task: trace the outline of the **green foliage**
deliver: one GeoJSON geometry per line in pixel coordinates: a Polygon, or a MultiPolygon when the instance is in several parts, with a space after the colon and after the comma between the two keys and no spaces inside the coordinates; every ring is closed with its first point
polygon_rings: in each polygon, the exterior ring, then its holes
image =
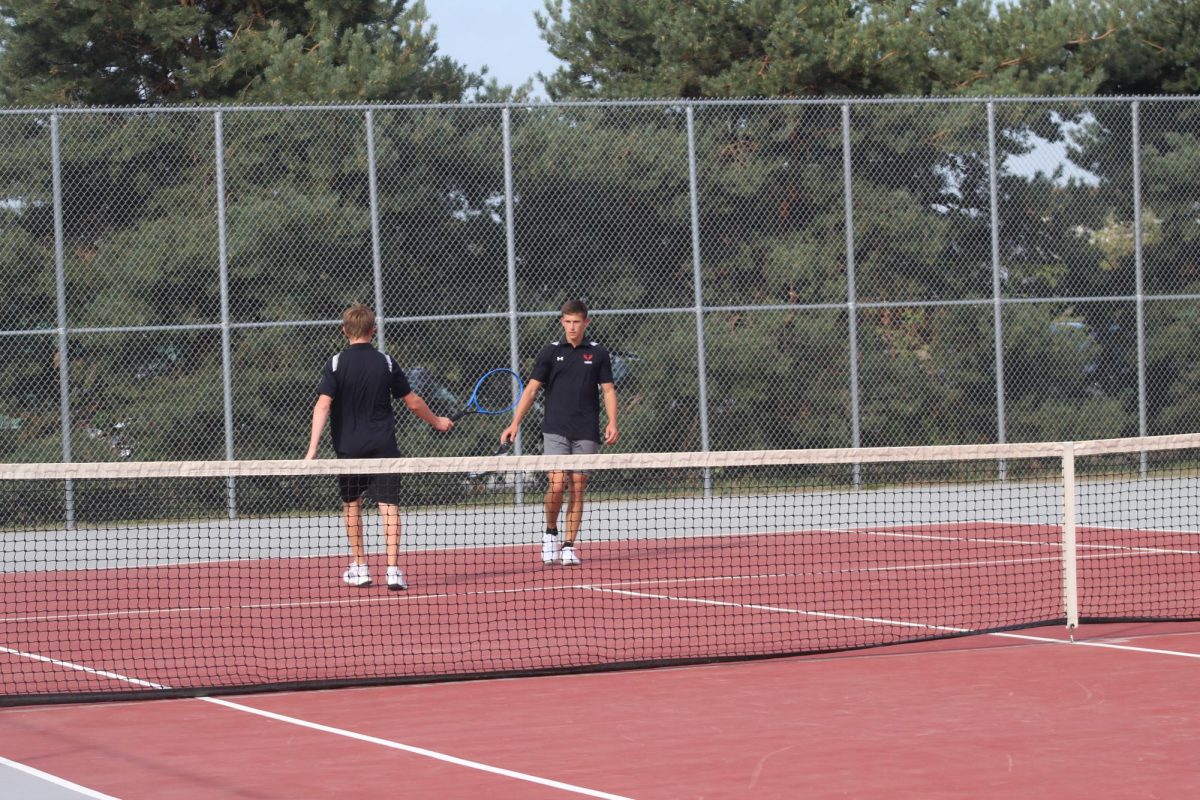
{"type": "MultiPolygon", "coordinates": [[[[732,98],[879,95],[1076,95],[1195,91],[1194,57],[1200,12],[1186,3],[1111,2],[792,3],[785,0],[677,0],[548,2],[538,21],[552,53],[567,63],[546,81],[550,97],[560,100],[632,97],[732,98]]],[[[823,108],[734,107],[697,110],[703,266],[707,303],[845,302],[847,295],[841,188],[841,120],[823,108]]],[[[992,294],[989,169],[983,104],[972,106],[855,106],[851,123],[857,300],[938,299],[985,302],[992,294]]],[[[1081,102],[1074,104],[998,105],[999,161],[1027,152],[1029,136],[1067,144],[1073,159],[1096,183],[1000,172],[999,194],[1001,292],[1012,298],[1132,295],[1133,257],[1128,105],[1081,102]]],[[[996,434],[992,316],[911,311],[866,312],[859,321],[863,440],[875,444],[991,440],[996,434]]],[[[1008,427],[1009,439],[1059,435],[1055,430],[1115,435],[1135,432],[1132,335],[1137,326],[1127,304],[1074,304],[1065,301],[1038,306],[1040,321],[1017,325],[1005,346],[1009,419],[1025,414],[1042,421],[1008,427]],[[1052,323],[1066,318],[1088,330],[1089,354],[1047,352],[1052,323]],[[1039,404],[1047,395],[1074,406],[1089,423],[1067,426],[1063,409],[1039,404]]],[[[1197,230],[1187,188],[1200,141],[1190,105],[1143,108],[1143,172],[1152,199],[1141,229],[1149,282],[1165,291],[1195,291],[1197,230]]],[[[1177,336],[1151,367],[1168,382],[1195,359],[1189,349],[1192,336],[1177,336]]],[[[1179,430],[1187,410],[1165,411],[1151,420],[1152,430],[1179,430]]],[[[762,335],[753,359],[788,360],[762,335]]],[[[786,342],[793,331],[780,323],[755,320],[786,342]]],[[[778,378],[743,375],[745,381],[770,386],[778,378]]],[[[824,376],[844,369],[841,359],[832,358],[824,376]]],[[[748,432],[739,442],[762,442],[748,432]]]]}
{"type": "MultiPolygon", "coordinates": [[[[987,442],[997,438],[988,96],[1074,94],[1073,101],[997,103],[1000,290],[1007,299],[1062,298],[1004,307],[1006,431],[1010,440],[1136,433],[1135,320],[1131,302],[1073,303],[1072,297],[1134,294],[1130,106],[1089,97],[1123,91],[1193,91],[1197,12],[1181,2],[872,3],[694,0],[551,0],[540,20],[550,50],[567,64],[546,82],[555,100],[667,97],[660,105],[510,105],[518,291],[522,309],[550,313],[520,320],[519,349],[527,370],[539,346],[557,334],[551,312],[569,295],[606,310],[590,331],[624,357],[622,440],[627,449],[698,449],[702,437],[686,107],[674,98],[962,95],[976,103],[854,104],[847,155],[839,104],[693,105],[700,232],[710,443],[717,449],[850,445],[851,370],[858,370],[863,445],[987,442]],[[1065,145],[1088,180],[1007,172],[1005,163],[1029,150],[1032,135],[1065,145]],[[857,362],[851,365],[845,157],[852,165],[857,362]],[[664,314],[619,313],[644,306],[674,309],[664,314]]],[[[132,442],[139,458],[223,458],[224,436],[214,117],[168,105],[222,102],[222,123],[235,455],[244,459],[302,453],[316,369],[342,345],[335,321],[345,304],[375,296],[365,111],[249,110],[238,103],[366,102],[516,98],[523,90],[487,84],[438,54],[420,4],[363,1],[234,3],[3,2],[2,101],[9,105],[139,105],[136,115],[95,110],[60,115],[66,303],[72,327],[203,326],[204,330],[76,335],[69,344],[73,442],[79,460],[119,458],[132,442]],[[318,321],[295,329],[256,327],[284,319],[318,321]]],[[[389,352],[465,395],[478,372],[508,359],[508,291],[500,108],[372,108],[385,314],[431,319],[385,327],[389,352]],[[479,316],[457,327],[437,319],[456,313],[479,316]]],[[[60,425],[48,113],[0,117],[0,176],[9,202],[0,209],[0,308],[5,328],[45,332],[2,340],[0,452],[8,460],[58,458],[60,425]]],[[[1142,102],[1145,291],[1164,294],[1200,292],[1199,236],[1191,181],[1200,162],[1200,124],[1193,103],[1142,102]]],[[[1200,373],[1191,343],[1199,326],[1186,302],[1148,309],[1151,433],[1187,429],[1200,373]]],[[[436,438],[406,419],[400,440],[407,454],[484,452],[486,435],[436,438]]]]}
{"type": "Polygon", "coordinates": [[[11,0],[1,4],[0,97],[5,105],[155,105],[180,102],[245,101],[276,103],[348,101],[452,101],[462,98],[466,89],[483,87],[482,78],[439,55],[421,2],[406,9],[406,0],[286,0],[270,3],[231,3],[209,0],[172,4],[122,0],[11,0]]]}
{"type": "Polygon", "coordinates": [[[1094,91],[1104,76],[1099,67],[1107,56],[1104,40],[1124,23],[1120,3],[1017,2],[1000,4],[989,0],[958,0],[954,2],[868,2],[849,4],[829,0],[800,4],[785,0],[573,0],[568,6],[560,0],[547,0],[546,11],[537,18],[551,52],[567,64],[549,77],[546,90],[555,100],[573,97],[714,97],[984,93],[1074,94],[1094,91]]]}
{"type": "MultiPolygon", "coordinates": [[[[221,396],[222,342],[212,328],[220,322],[222,302],[216,245],[215,131],[211,114],[167,112],[136,114],[95,111],[60,116],[66,311],[72,327],[207,326],[202,333],[104,334],[74,338],[70,346],[73,451],[82,459],[223,457],[224,423],[221,396]]],[[[438,52],[422,3],[353,0],[234,4],[217,2],[151,4],[129,0],[20,1],[0,4],[0,102],[12,106],[144,106],[210,102],[301,103],[456,100],[483,82],[438,52]]],[[[241,114],[229,109],[224,142],[230,318],[236,324],[288,318],[329,319],[350,301],[371,297],[369,229],[364,117],[317,113],[241,114]]],[[[57,325],[48,115],[24,115],[0,120],[0,175],[7,202],[0,211],[0,283],[4,329],[54,329],[57,325]]],[[[297,353],[296,338],[247,332],[231,339],[231,360],[240,379],[235,398],[235,446],[242,455],[280,455],[278,440],[271,440],[281,404],[310,394],[314,371],[335,349],[333,340],[297,353]]],[[[15,340],[16,352],[2,375],[5,387],[23,387],[5,403],[0,446],[7,457],[35,460],[59,455],[57,341],[49,336],[15,340]]],[[[446,216],[420,185],[389,200],[432,219],[446,216]]],[[[384,173],[395,163],[393,140],[405,141],[409,132],[381,124],[377,133],[384,173]]],[[[405,223],[384,213],[390,230],[405,223]]]]}

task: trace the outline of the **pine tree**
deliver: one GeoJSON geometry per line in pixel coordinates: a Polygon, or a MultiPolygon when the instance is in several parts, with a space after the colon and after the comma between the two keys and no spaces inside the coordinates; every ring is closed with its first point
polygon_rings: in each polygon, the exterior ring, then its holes
{"type": "MultiPolygon", "coordinates": [[[[552,53],[567,63],[546,81],[551,97],[562,100],[623,97],[670,98],[1076,95],[1078,104],[998,104],[999,158],[1025,152],[1030,134],[1066,144],[1083,131],[1082,147],[1070,149],[1079,164],[1112,191],[1001,172],[1001,255],[1007,296],[1129,295],[1129,255],[1112,260],[1095,242],[1128,226],[1128,152],[1113,147],[1129,129],[1085,97],[1143,87],[1187,89],[1194,13],[1184,3],[1098,2],[791,3],[784,0],[646,0],[576,0],[569,5],[552,1],[538,21],[552,53]]],[[[821,109],[733,106],[696,110],[705,286],[712,303],[734,305],[752,297],[818,303],[844,302],[839,117],[821,109]]],[[[969,105],[855,106],[852,114],[857,285],[861,299],[976,299],[991,296],[988,156],[983,103],[969,105]]],[[[864,444],[993,440],[996,434],[993,342],[987,309],[917,308],[858,312],[864,444]]],[[[1025,427],[1009,426],[1009,439],[1135,433],[1122,337],[1103,340],[1113,370],[1087,379],[1076,344],[1047,334],[1062,315],[1083,319],[1092,331],[1132,330],[1122,305],[1062,303],[1021,307],[1005,314],[1009,407],[1025,427]]],[[[739,375],[733,354],[719,371],[739,381],[713,391],[752,400],[753,416],[780,420],[771,430],[791,442],[845,444],[829,396],[847,385],[846,356],[822,350],[821,314],[735,314],[711,328],[710,357],[754,351],[755,370],[739,375]],[[765,365],[784,364],[784,374],[804,376],[785,410],[773,389],[785,376],[755,373],[765,365]]],[[[731,446],[767,446],[761,426],[745,426],[731,446]]],[[[1167,148],[1178,157],[1189,148],[1175,137],[1167,148]]]]}
{"type": "MultiPolygon", "coordinates": [[[[372,297],[365,115],[351,111],[238,110],[244,103],[317,104],[332,102],[459,100],[481,80],[438,53],[422,4],[371,0],[149,3],[132,0],[12,1],[1,4],[0,91],[7,106],[76,106],[59,117],[66,299],[70,325],[111,329],[155,324],[169,329],[154,337],[124,332],[72,339],[69,354],[75,456],[83,460],[119,457],[109,441],[89,434],[119,425],[136,458],[222,457],[221,339],[210,331],[188,331],[178,326],[215,324],[222,318],[218,271],[214,116],[170,107],[218,102],[227,106],[222,153],[227,181],[225,196],[231,317],[239,322],[334,318],[347,302],[372,297]],[[112,113],[109,105],[143,107],[142,113],[112,113]]],[[[0,283],[4,329],[43,329],[55,327],[55,246],[50,171],[50,114],[0,116],[0,179],[5,191],[0,217],[0,283]]],[[[381,213],[393,271],[414,267],[387,285],[447,292],[444,267],[461,268],[436,238],[397,249],[391,243],[405,225],[431,231],[454,224],[443,199],[450,190],[472,185],[467,165],[450,179],[422,180],[421,147],[470,148],[472,124],[494,124],[494,119],[464,119],[462,127],[426,124],[405,114],[379,111],[375,138],[384,188],[381,213]]],[[[298,339],[292,332],[269,329],[235,333],[232,348],[237,370],[238,453],[279,455],[265,414],[309,391],[314,368],[337,343],[336,336],[298,339]]],[[[58,456],[57,342],[50,337],[21,337],[0,371],[0,386],[23,388],[0,413],[26,420],[19,436],[5,439],[6,455],[23,461],[58,456]]]]}
{"type": "Polygon", "coordinates": [[[422,2],[406,9],[406,0],[341,0],[323,3],[288,0],[244,3],[204,0],[174,4],[139,2],[135,0],[74,0],[64,3],[41,0],[14,0],[0,4],[0,16],[5,20],[0,55],[0,95],[5,105],[154,105],[179,102],[228,101],[285,102],[457,100],[483,81],[446,57],[438,56],[422,2]]]}
{"type": "Polygon", "coordinates": [[[787,0],[573,0],[568,7],[560,0],[551,0],[537,21],[552,53],[567,64],[548,78],[547,91],[555,100],[573,97],[759,97],[949,94],[963,92],[1076,94],[1094,90],[1099,47],[1116,12],[1103,3],[996,3],[991,0],[955,0],[951,2],[816,2],[800,4],[787,0]]]}

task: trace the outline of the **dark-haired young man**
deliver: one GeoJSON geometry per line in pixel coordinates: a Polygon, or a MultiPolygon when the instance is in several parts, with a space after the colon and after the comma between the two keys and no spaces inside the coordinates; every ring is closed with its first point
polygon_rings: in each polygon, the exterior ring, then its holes
{"type": "MultiPolygon", "coordinates": [[[[532,372],[515,410],[512,422],[500,435],[501,443],[513,441],[539,390],[544,389],[545,414],[543,424],[544,454],[549,455],[589,454],[599,452],[600,443],[613,444],[618,440],[618,406],[609,353],[603,346],[585,336],[589,320],[586,304],[579,300],[569,300],[561,306],[560,321],[565,336],[541,348],[532,372]],[[599,425],[599,394],[602,394],[607,419],[602,440],[599,425]]],[[[543,537],[542,558],[544,564],[560,563],[564,566],[578,566],[581,562],[576,545],[581,524],[588,474],[584,471],[550,472],[545,499],[546,531],[543,537]],[[568,493],[564,538],[559,549],[558,524],[564,493],[568,493]]]]}

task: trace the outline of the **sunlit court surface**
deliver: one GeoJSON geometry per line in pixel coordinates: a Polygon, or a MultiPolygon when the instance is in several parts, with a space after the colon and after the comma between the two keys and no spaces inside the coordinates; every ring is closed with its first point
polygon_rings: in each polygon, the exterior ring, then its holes
{"type": "Polygon", "coordinates": [[[400,793],[412,797],[622,797],[655,798],[737,797],[1078,797],[1185,797],[1200,791],[1195,725],[1200,710],[1195,678],[1200,632],[1194,624],[1088,626],[1071,645],[1061,631],[1050,628],[884,648],[856,653],[638,671],[268,694],[240,697],[21,707],[0,710],[3,785],[22,787],[8,798],[333,797],[353,793],[400,793]]]}
{"type": "Polygon", "coordinates": [[[537,474],[553,457],[395,460],[426,499],[405,510],[405,592],[343,584],[342,533],[338,516],[293,507],[330,481],[321,462],[236,464],[240,514],[220,514],[233,482],[203,473],[231,465],[39,465],[30,469],[75,472],[71,483],[32,474],[0,484],[19,488],[28,522],[8,533],[0,619],[0,786],[13,797],[320,797],[384,792],[419,797],[1183,797],[1200,790],[1196,733],[1200,553],[1194,437],[1152,438],[1005,447],[691,454],[597,456],[581,566],[542,563],[537,474]],[[69,488],[77,517],[72,526],[43,522],[69,488]],[[130,514],[131,488],[143,506],[130,514]]]}

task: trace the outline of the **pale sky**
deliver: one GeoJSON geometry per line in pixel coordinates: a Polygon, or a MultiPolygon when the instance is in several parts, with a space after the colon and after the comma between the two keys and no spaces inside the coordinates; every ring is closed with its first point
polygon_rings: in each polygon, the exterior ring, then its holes
{"type": "MultiPolygon", "coordinates": [[[[430,21],[437,29],[436,40],[440,54],[450,57],[476,73],[486,64],[489,68],[488,76],[503,84],[518,86],[539,72],[551,73],[562,63],[550,55],[534,20],[533,13],[544,9],[542,0],[424,0],[430,21]]],[[[534,80],[534,97],[545,98],[541,84],[534,80]]]]}

